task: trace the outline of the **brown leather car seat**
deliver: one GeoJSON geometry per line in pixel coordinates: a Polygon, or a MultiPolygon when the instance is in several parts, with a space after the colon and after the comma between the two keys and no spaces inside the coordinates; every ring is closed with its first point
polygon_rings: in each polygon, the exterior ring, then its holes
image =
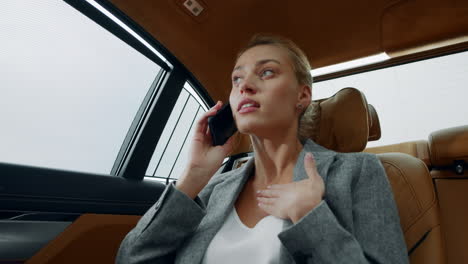
{"type": "Polygon", "coordinates": [[[468,244],[468,210],[465,209],[468,202],[468,126],[461,126],[441,130],[431,133],[429,137],[429,149],[432,166],[431,174],[434,180],[439,201],[443,229],[447,246],[447,255],[448,263],[468,263],[468,251],[465,249],[468,244]]]}
{"type": "Polygon", "coordinates": [[[368,141],[375,141],[380,139],[381,138],[381,134],[380,121],[377,113],[376,110],[373,105],[369,104],[368,103],[368,108],[370,119],[369,130],[369,134],[368,141]]]}
{"type": "MultiPolygon", "coordinates": [[[[431,177],[426,164],[419,159],[403,153],[386,153],[377,155],[381,161],[385,169],[395,197],[399,212],[401,225],[403,230],[411,263],[418,264],[446,263],[445,245],[441,231],[438,202],[435,194],[431,177]]],[[[360,152],[364,150],[369,139],[380,137],[380,127],[377,114],[375,109],[370,109],[363,93],[353,88],[344,88],[329,98],[316,101],[315,105],[318,117],[313,121],[317,121],[310,137],[316,142],[325,147],[341,152],[360,152]]]]}
{"type": "Polygon", "coordinates": [[[367,148],[363,151],[366,152],[376,154],[394,152],[398,152],[407,154],[417,158],[421,160],[429,167],[431,166],[429,151],[429,145],[427,140],[414,140],[416,141],[411,141],[400,143],[374,147],[367,148]]]}

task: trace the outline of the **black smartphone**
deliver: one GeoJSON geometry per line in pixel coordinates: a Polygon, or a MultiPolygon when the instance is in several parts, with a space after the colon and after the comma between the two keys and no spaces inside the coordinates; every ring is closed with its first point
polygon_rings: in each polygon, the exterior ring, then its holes
{"type": "Polygon", "coordinates": [[[208,118],[208,124],[212,139],[212,146],[224,145],[225,143],[237,130],[234,119],[233,118],[233,114],[229,103],[226,103],[215,115],[208,118]]]}

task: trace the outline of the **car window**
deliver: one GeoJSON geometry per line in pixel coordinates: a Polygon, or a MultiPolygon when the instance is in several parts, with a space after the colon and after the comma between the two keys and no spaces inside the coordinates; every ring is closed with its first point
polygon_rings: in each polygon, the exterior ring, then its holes
{"type": "Polygon", "coordinates": [[[314,83],[312,91],[313,100],[329,97],[344,87],[354,87],[360,90],[365,94],[367,101],[375,107],[380,121],[382,136],[380,140],[369,142],[367,147],[386,145],[415,140],[426,139],[431,132],[444,128],[468,124],[468,110],[466,106],[468,75],[468,51],[397,66],[348,76],[330,80],[314,83]]]}
{"type": "Polygon", "coordinates": [[[146,172],[147,176],[166,181],[173,179],[177,179],[183,171],[186,165],[190,143],[192,139],[196,120],[207,111],[207,106],[200,98],[191,85],[187,82],[184,86],[173,109],[152,157],[146,172]]]}
{"type": "Polygon", "coordinates": [[[0,121],[2,128],[0,132],[0,162],[4,162],[97,173],[109,174],[129,128],[148,90],[156,80],[161,67],[63,1],[51,1],[47,0],[31,1],[4,0],[0,9],[0,34],[2,38],[0,45],[0,121]]]}

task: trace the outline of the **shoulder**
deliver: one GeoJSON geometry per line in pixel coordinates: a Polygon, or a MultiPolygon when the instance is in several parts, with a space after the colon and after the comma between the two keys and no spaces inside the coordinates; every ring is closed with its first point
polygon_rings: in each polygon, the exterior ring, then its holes
{"type": "Polygon", "coordinates": [[[360,153],[337,153],[335,157],[335,166],[339,166],[358,175],[366,175],[371,173],[375,173],[377,171],[383,171],[383,167],[381,162],[375,154],[359,152],[360,153]]]}
{"type": "Polygon", "coordinates": [[[374,164],[380,164],[380,162],[376,155],[371,153],[360,152],[357,152],[353,153],[336,153],[336,160],[343,163],[360,167],[364,165],[374,164]]]}
{"type": "Polygon", "coordinates": [[[337,155],[337,161],[341,163],[342,171],[348,172],[350,178],[351,188],[356,191],[359,190],[364,190],[368,191],[373,190],[383,193],[389,191],[389,182],[384,168],[378,157],[374,154],[368,153],[341,153],[337,155]]]}
{"type": "Polygon", "coordinates": [[[326,148],[316,143],[312,139],[308,139],[303,142],[305,150],[308,152],[312,152],[316,155],[323,157],[334,157],[334,160],[339,163],[358,165],[364,162],[374,162],[379,161],[375,154],[368,153],[362,152],[357,152],[347,153],[337,152],[326,148]]]}
{"type": "Polygon", "coordinates": [[[374,181],[380,178],[380,181],[385,180],[382,178],[386,178],[386,174],[381,162],[375,154],[358,152],[360,153],[336,153],[335,157],[330,169],[331,169],[330,173],[335,175],[343,181],[345,177],[350,181],[353,186],[359,182],[366,181],[374,181]]]}
{"type": "Polygon", "coordinates": [[[323,162],[323,164],[326,164],[328,168],[326,173],[337,174],[341,179],[346,178],[353,178],[371,169],[381,169],[382,165],[380,161],[375,154],[360,152],[347,153],[337,152],[323,147],[313,141],[309,139],[304,142],[304,146],[305,150],[309,152],[313,152],[315,156],[319,159],[325,160],[329,159],[329,162],[323,162]]]}
{"type": "Polygon", "coordinates": [[[323,156],[335,156],[335,159],[346,163],[370,161],[371,162],[375,162],[379,160],[376,155],[371,153],[361,152],[353,152],[349,153],[337,152],[333,150],[328,149],[316,143],[312,139],[308,139],[302,142],[306,151],[323,156]]]}

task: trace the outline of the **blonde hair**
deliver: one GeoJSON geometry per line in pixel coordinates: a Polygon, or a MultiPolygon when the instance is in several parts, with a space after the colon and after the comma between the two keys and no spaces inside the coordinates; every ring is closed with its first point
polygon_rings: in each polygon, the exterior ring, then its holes
{"type": "MultiPolygon", "coordinates": [[[[306,85],[312,88],[313,79],[311,73],[310,74],[311,67],[308,59],[304,52],[292,41],[286,38],[269,34],[255,34],[247,44],[237,55],[237,59],[245,52],[254,47],[262,45],[273,45],[282,48],[287,51],[292,63],[293,68],[297,80],[300,85],[306,85]]],[[[304,140],[311,137],[316,134],[318,118],[321,115],[315,109],[318,104],[311,103],[301,114],[299,118],[298,133],[299,140],[304,140]]]]}

